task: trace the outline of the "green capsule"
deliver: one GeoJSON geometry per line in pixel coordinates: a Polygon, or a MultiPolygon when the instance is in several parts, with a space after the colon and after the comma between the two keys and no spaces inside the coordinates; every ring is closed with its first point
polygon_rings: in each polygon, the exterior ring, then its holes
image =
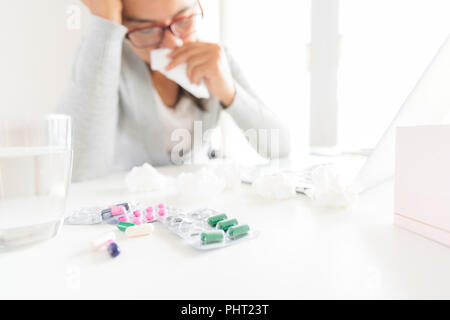
{"type": "Polygon", "coordinates": [[[117,224],[117,228],[122,231],[125,231],[127,228],[135,225],[134,223],[126,222],[120,222],[117,224]]]}
{"type": "Polygon", "coordinates": [[[250,229],[248,225],[237,225],[239,226],[234,226],[229,228],[228,231],[228,236],[230,239],[235,240],[244,236],[247,235],[250,229]]]}
{"type": "Polygon", "coordinates": [[[224,237],[224,233],[221,231],[215,231],[211,232],[205,232],[201,233],[201,236],[200,236],[202,244],[207,244],[220,242],[222,241],[224,237]]]}
{"type": "Polygon", "coordinates": [[[207,221],[210,226],[214,227],[218,224],[217,223],[223,220],[227,219],[227,215],[225,214],[220,214],[215,216],[209,217],[207,221]]]}
{"type": "Polygon", "coordinates": [[[237,225],[238,225],[238,223],[237,219],[230,219],[228,220],[224,220],[219,222],[217,225],[219,229],[226,231],[231,227],[237,225]]]}

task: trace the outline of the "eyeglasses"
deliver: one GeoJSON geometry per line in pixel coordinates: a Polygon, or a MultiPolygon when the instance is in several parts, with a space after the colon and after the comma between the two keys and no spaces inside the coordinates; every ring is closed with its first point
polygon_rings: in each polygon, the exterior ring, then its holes
{"type": "Polygon", "coordinates": [[[166,30],[168,30],[175,36],[181,39],[185,38],[197,32],[199,26],[203,17],[203,10],[200,4],[199,4],[201,12],[174,19],[169,25],[154,25],[131,30],[126,34],[125,38],[129,40],[133,46],[140,49],[158,46],[162,41],[166,30]]]}

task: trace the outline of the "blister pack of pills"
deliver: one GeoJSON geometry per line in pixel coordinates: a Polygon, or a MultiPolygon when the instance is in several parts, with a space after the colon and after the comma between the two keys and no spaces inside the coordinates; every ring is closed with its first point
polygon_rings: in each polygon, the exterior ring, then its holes
{"type": "MultiPolygon", "coordinates": [[[[96,207],[84,208],[74,211],[72,215],[66,218],[65,223],[69,224],[88,225],[101,223],[115,225],[119,231],[125,232],[128,238],[146,236],[152,233],[154,229],[152,223],[159,222],[181,238],[195,249],[206,250],[220,248],[235,244],[243,241],[253,239],[260,233],[252,229],[249,225],[241,223],[237,218],[208,208],[193,210],[185,210],[165,205],[161,203],[154,206],[143,206],[138,203],[120,203],[106,208],[96,207]]],[[[114,237],[109,234],[96,240],[91,244],[93,248],[106,247],[112,258],[118,256],[120,251],[114,237]]]]}
{"type": "Polygon", "coordinates": [[[108,206],[107,208],[101,207],[86,207],[79,209],[73,211],[71,215],[65,218],[65,224],[74,225],[90,225],[102,223],[116,225],[120,222],[131,222],[137,225],[144,223],[157,221],[156,219],[157,215],[164,214],[164,205],[160,204],[154,208],[150,206],[144,207],[137,202],[127,202],[108,206]]]}
{"type": "Polygon", "coordinates": [[[171,231],[175,233],[191,246],[197,249],[206,250],[220,248],[235,244],[247,240],[253,239],[259,235],[257,231],[251,229],[249,225],[240,223],[238,219],[212,209],[206,208],[188,211],[168,206],[166,208],[166,215],[162,216],[158,216],[158,220],[171,231]]]}

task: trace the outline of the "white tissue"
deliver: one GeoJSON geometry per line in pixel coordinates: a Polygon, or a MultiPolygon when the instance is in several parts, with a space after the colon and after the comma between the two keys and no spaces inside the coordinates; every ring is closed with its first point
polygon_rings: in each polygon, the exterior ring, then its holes
{"type": "Polygon", "coordinates": [[[234,189],[239,188],[241,184],[241,170],[239,166],[237,165],[233,165],[229,164],[231,165],[221,165],[215,168],[214,172],[219,178],[224,180],[225,182],[225,189],[231,190],[234,189]]]}
{"type": "Polygon", "coordinates": [[[218,194],[227,189],[235,189],[241,185],[241,171],[239,166],[235,165],[206,166],[195,172],[183,172],[175,179],[172,177],[162,175],[153,167],[150,164],[146,163],[140,167],[134,167],[127,175],[125,179],[125,183],[128,189],[132,192],[137,192],[158,191],[164,189],[171,189],[175,187],[177,191],[178,197],[185,198],[209,198],[218,194]]]}
{"type": "Polygon", "coordinates": [[[173,50],[169,49],[157,49],[150,51],[151,66],[152,70],[159,71],[168,78],[174,81],[198,98],[209,98],[210,96],[209,92],[205,84],[201,81],[200,85],[192,84],[187,76],[187,64],[181,64],[168,71],[164,68],[170,63],[170,59],[166,56],[173,50]]]}
{"type": "Polygon", "coordinates": [[[150,164],[146,163],[140,167],[135,167],[126,175],[125,181],[127,188],[132,192],[138,192],[157,191],[163,189],[166,185],[166,177],[162,175],[153,167],[150,164]]]}
{"type": "Polygon", "coordinates": [[[281,172],[277,173],[264,175],[258,178],[253,182],[252,187],[255,192],[259,195],[265,198],[279,200],[292,198],[296,196],[296,185],[295,181],[292,177],[281,172]]]}
{"type": "Polygon", "coordinates": [[[222,192],[226,187],[226,181],[222,178],[217,175],[211,168],[203,168],[193,173],[182,173],[178,176],[177,181],[178,192],[180,197],[192,199],[205,198],[209,198],[214,196],[222,192]]]}
{"type": "Polygon", "coordinates": [[[311,172],[311,179],[313,187],[311,191],[307,192],[308,195],[320,205],[322,206],[334,208],[345,208],[351,205],[356,200],[358,195],[356,189],[351,184],[344,182],[343,178],[339,174],[335,166],[331,165],[323,165],[318,167],[311,172]]]}

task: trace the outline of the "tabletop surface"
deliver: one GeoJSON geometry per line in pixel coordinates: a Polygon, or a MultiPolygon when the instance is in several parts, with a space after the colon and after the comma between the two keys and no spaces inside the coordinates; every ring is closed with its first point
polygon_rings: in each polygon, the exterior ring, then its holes
{"type": "MultiPolygon", "coordinates": [[[[393,183],[388,183],[363,193],[352,207],[343,211],[318,207],[312,200],[300,195],[295,199],[275,201],[257,197],[249,186],[243,185],[237,190],[226,191],[211,199],[182,200],[162,192],[156,192],[136,195],[128,192],[125,186],[123,173],[96,180],[72,184],[68,205],[69,210],[91,205],[103,205],[138,200],[156,204],[162,202],[182,208],[190,209],[208,207],[225,212],[246,222],[261,233],[257,238],[228,247],[209,251],[200,251],[189,247],[157,221],[154,233],[146,237],[127,239],[123,233],[117,232],[121,254],[113,260],[104,252],[92,252],[89,246],[90,239],[117,228],[111,225],[75,226],[65,225],[57,237],[31,246],[0,253],[0,298],[115,299],[261,299],[372,298],[377,299],[450,298],[450,249],[393,225],[393,183]]],[[[175,176],[186,168],[180,167],[160,168],[161,173],[175,176]]]]}

